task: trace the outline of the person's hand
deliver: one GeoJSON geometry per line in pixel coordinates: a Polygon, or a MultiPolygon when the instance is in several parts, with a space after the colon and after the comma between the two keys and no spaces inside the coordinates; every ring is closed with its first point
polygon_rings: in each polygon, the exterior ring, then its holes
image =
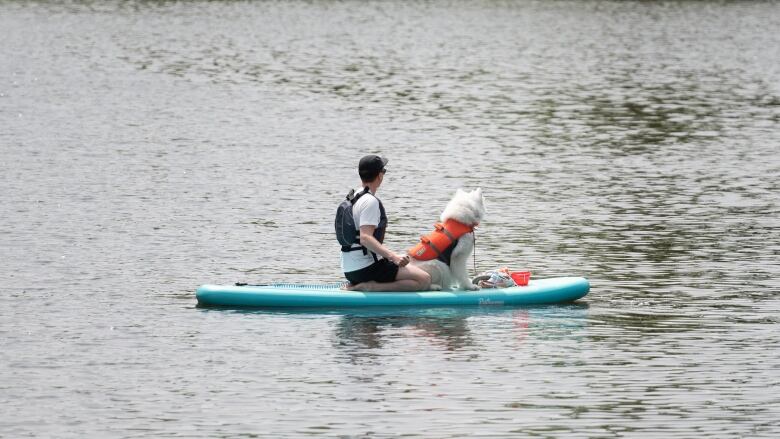
{"type": "Polygon", "coordinates": [[[399,266],[399,267],[403,267],[407,265],[410,261],[410,257],[408,255],[400,256],[397,254],[393,254],[392,262],[399,266]]]}

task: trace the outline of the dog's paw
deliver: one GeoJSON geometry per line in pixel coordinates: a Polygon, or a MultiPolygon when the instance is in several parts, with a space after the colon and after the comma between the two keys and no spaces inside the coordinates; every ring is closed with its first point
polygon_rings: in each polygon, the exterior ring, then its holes
{"type": "Polygon", "coordinates": [[[429,288],[432,291],[438,291],[442,290],[442,289],[441,285],[437,284],[431,284],[429,288]]]}
{"type": "Polygon", "coordinates": [[[470,291],[474,291],[482,289],[477,285],[475,285],[471,283],[467,283],[465,286],[465,289],[470,291]]]}

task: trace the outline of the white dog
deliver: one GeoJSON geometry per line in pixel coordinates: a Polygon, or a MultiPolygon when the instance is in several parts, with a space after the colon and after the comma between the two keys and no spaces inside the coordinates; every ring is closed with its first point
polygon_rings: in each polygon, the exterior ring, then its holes
{"type": "MultiPolygon", "coordinates": [[[[457,240],[454,246],[443,252],[443,258],[438,249],[434,251],[439,257],[429,255],[428,260],[418,260],[425,250],[422,243],[410,249],[411,263],[419,267],[431,275],[431,290],[441,290],[458,289],[473,290],[480,289],[468,278],[467,267],[467,261],[474,248],[475,241],[473,233],[464,233],[457,240]],[[449,264],[445,262],[449,258],[449,264]]],[[[440,218],[442,223],[447,224],[449,219],[461,224],[455,227],[467,227],[473,230],[482,220],[486,212],[481,187],[469,192],[458,189],[455,195],[443,211],[440,218]]],[[[446,243],[450,242],[450,238],[444,238],[444,233],[439,237],[446,239],[446,243]]]]}

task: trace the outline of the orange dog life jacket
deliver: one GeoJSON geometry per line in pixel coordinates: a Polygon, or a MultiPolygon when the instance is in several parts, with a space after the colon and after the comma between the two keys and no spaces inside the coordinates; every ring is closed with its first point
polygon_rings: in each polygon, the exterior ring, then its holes
{"type": "Polygon", "coordinates": [[[415,259],[425,261],[440,258],[445,251],[458,239],[465,234],[473,232],[473,227],[452,219],[448,219],[443,223],[435,223],[435,230],[429,234],[420,238],[421,242],[408,250],[408,254],[415,259]]]}

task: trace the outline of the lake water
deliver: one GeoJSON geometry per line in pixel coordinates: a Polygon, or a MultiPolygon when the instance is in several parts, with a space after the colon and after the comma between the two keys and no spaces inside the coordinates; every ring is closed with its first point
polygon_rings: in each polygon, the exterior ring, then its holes
{"type": "Polygon", "coordinates": [[[593,1],[326,1],[254,2],[230,1],[0,1],[0,437],[422,437],[778,437],[780,427],[780,3],[771,1],[621,2],[593,1]],[[302,313],[197,309],[193,291],[201,283],[341,280],[331,221],[338,201],[356,182],[356,160],[372,151],[391,158],[380,194],[390,214],[389,247],[401,252],[427,231],[456,189],[483,187],[490,212],[477,235],[477,270],[506,266],[530,269],[535,278],[578,275],[591,279],[591,294],[575,304],[545,307],[317,312],[302,313]]]}

